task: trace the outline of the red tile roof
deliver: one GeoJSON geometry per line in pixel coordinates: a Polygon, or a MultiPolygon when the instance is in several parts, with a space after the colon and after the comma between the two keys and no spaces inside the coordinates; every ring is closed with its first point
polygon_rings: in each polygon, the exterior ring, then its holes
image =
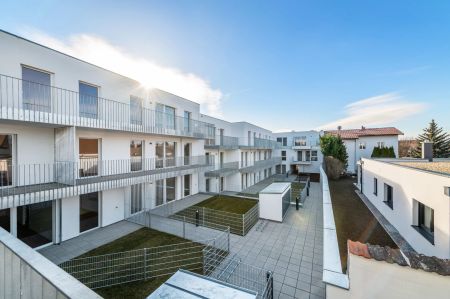
{"type": "Polygon", "coordinates": [[[348,239],[347,244],[349,253],[369,259],[373,259],[379,261],[384,261],[392,264],[396,264],[402,266],[408,266],[413,269],[420,269],[429,272],[433,272],[445,276],[450,276],[450,259],[442,259],[432,256],[432,257],[419,254],[415,252],[403,252],[399,249],[394,249],[387,246],[383,247],[376,245],[366,244],[349,240],[348,239]]]}
{"type": "Polygon", "coordinates": [[[403,135],[403,132],[394,127],[372,128],[366,128],[362,127],[361,129],[354,129],[342,130],[344,129],[338,130],[333,130],[325,131],[326,134],[339,135],[340,135],[342,139],[358,139],[359,137],[366,136],[380,136],[399,135],[403,135]]]}

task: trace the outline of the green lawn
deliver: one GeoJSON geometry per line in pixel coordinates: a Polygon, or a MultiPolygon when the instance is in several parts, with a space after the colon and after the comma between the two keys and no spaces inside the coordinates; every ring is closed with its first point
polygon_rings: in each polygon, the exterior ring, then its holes
{"type": "MultiPolygon", "coordinates": [[[[205,246],[173,235],[147,228],[142,228],[130,234],[95,249],[76,258],[81,258],[146,248],[151,248],[168,245],[182,244],[167,252],[158,253],[151,251],[151,260],[156,260],[156,266],[149,263],[147,273],[154,278],[143,281],[132,282],[94,290],[104,298],[130,298],[132,299],[145,298],[163,283],[172,274],[181,268],[202,274],[203,259],[202,250],[205,246]]],[[[127,273],[126,265],[124,266],[123,273],[127,273]]],[[[106,272],[104,277],[108,277],[106,272]]],[[[93,269],[99,274],[98,270],[93,269]]]]}
{"type": "Polygon", "coordinates": [[[338,242],[342,266],[343,270],[346,271],[347,263],[347,240],[358,241],[363,243],[367,243],[397,248],[397,246],[355,192],[355,188],[353,184],[356,181],[350,177],[345,177],[338,180],[329,180],[330,191],[333,207],[333,212],[336,226],[338,242]]]}
{"type": "Polygon", "coordinates": [[[248,199],[237,197],[222,195],[216,195],[195,205],[197,206],[217,210],[233,213],[240,214],[244,214],[257,204],[257,200],[248,199]]]}

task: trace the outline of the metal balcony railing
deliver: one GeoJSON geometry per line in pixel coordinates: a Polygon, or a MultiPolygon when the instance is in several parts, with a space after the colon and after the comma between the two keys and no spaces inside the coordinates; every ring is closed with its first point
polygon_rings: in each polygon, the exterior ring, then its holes
{"type": "Polygon", "coordinates": [[[237,149],[239,145],[239,138],[235,137],[227,136],[223,136],[217,135],[219,136],[215,136],[215,138],[206,139],[205,143],[205,147],[211,147],[209,148],[218,147],[234,149],[237,149]]]}
{"type": "MultiPolygon", "coordinates": [[[[87,186],[91,184],[97,184],[97,191],[112,188],[116,188],[145,182],[149,182],[166,177],[172,177],[192,173],[211,170],[214,166],[214,158],[206,156],[193,156],[191,157],[158,158],[136,159],[137,158],[118,160],[100,160],[96,158],[84,158],[76,162],[58,162],[42,164],[36,164],[16,165],[5,160],[0,160],[0,208],[10,207],[18,204],[9,202],[8,198],[17,196],[22,197],[27,194],[34,193],[40,193],[44,195],[43,201],[47,199],[46,195],[52,197],[55,190],[71,187],[84,187],[85,193],[94,192],[87,186]],[[118,180],[122,183],[117,184],[118,180]]],[[[77,192],[67,192],[58,198],[84,193],[78,190],[77,192]]]]}
{"type": "Polygon", "coordinates": [[[134,132],[172,135],[202,138],[214,138],[215,126],[212,124],[142,107],[142,105],[130,104],[128,98],[125,103],[98,97],[94,97],[69,90],[28,81],[0,74],[0,119],[23,121],[104,129],[119,130],[134,132]]]}
{"type": "Polygon", "coordinates": [[[216,163],[214,169],[205,173],[206,178],[207,177],[218,177],[231,174],[233,173],[237,173],[239,170],[239,163],[237,160],[236,162],[218,163],[216,163]]]}
{"type": "Polygon", "coordinates": [[[266,168],[272,167],[276,165],[281,164],[281,157],[273,157],[268,159],[256,161],[252,164],[249,163],[241,165],[240,169],[238,170],[241,172],[254,172],[254,171],[266,168]]]}

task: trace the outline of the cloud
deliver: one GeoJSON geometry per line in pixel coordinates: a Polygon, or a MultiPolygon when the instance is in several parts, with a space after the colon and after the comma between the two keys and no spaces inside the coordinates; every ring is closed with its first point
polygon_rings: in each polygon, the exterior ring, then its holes
{"type": "Polygon", "coordinates": [[[386,125],[394,123],[402,119],[421,112],[427,107],[424,103],[414,102],[408,101],[404,99],[398,93],[387,93],[381,95],[361,100],[348,104],[345,108],[345,112],[346,116],[338,120],[321,125],[318,129],[335,129],[339,126],[346,128],[356,128],[363,125],[367,126],[386,125]]]}
{"type": "Polygon", "coordinates": [[[36,30],[27,28],[23,30],[22,34],[32,40],[59,51],[70,55],[131,78],[136,80],[148,87],[155,87],[196,102],[200,104],[205,113],[215,116],[221,116],[221,105],[223,98],[223,94],[220,90],[212,88],[208,81],[191,73],[186,73],[174,68],[162,66],[148,59],[133,56],[125,50],[113,45],[103,38],[88,34],[77,34],[69,36],[67,39],[63,40],[58,39],[36,30]]]}

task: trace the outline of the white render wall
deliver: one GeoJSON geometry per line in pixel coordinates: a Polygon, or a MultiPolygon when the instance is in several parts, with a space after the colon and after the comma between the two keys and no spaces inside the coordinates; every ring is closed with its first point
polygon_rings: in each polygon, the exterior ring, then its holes
{"type": "Polygon", "coordinates": [[[0,31],[0,56],[1,74],[19,78],[22,76],[22,65],[28,66],[42,70],[51,73],[51,82],[53,86],[78,92],[80,80],[100,87],[99,90],[99,97],[117,101],[129,104],[131,95],[145,99],[144,106],[151,109],[155,109],[156,103],[159,102],[176,108],[176,115],[183,116],[185,110],[191,112],[192,119],[198,120],[200,116],[200,108],[199,104],[163,91],[157,89],[153,89],[149,91],[138,82],[129,78],[66,55],[18,37],[0,31]]]}
{"type": "Polygon", "coordinates": [[[440,258],[450,258],[450,197],[444,194],[444,187],[450,186],[450,176],[437,174],[429,172],[397,165],[383,161],[363,158],[363,193],[384,216],[400,233],[417,252],[430,256],[436,256],[440,258]],[[434,246],[411,226],[417,224],[415,219],[417,211],[414,210],[414,200],[418,201],[434,209],[434,246]],[[384,183],[393,187],[393,210],[383,202],[384,198],[384,183]],[[378,180],[378,196],[374,195],[373,190],[375,176],[378,180]]]}
{"type": "Polygon", "coordinates": [[[398,135],[392,135],[388,136],[363,136],[358,139],[345,139],[344,143],[347,149],[348,157],[349,155],[347,172],[356,173],[357,167],[357,162],[362,158],[370,158],[372,154],[374,147],[376,147],[379,142],[384,142],[384,147],[393,147],[397,159],[398,157],[398,135]],[[360,143],[365,143],[365,149],[360,149],[360,143]]]}

